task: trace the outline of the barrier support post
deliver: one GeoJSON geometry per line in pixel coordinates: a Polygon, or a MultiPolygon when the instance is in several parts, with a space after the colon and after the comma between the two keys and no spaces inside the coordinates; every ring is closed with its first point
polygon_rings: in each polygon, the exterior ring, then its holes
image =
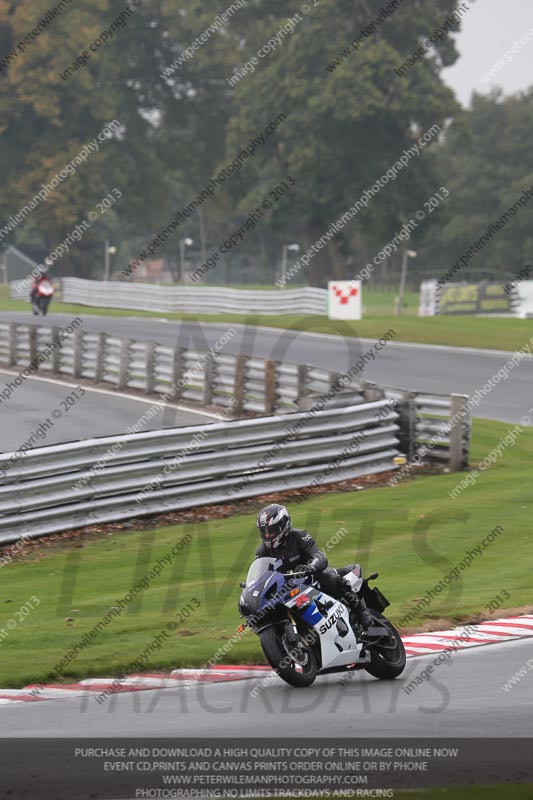
{"type": "Polygon", "coordinates": [[[385,399],[385,393],[384,389],[383,389],[372,382],[364,380],[360,382],[360,388],[366,402],[373,402],[385,399]]]}
{"type": "Polygon", "coordinates": [[[242,415],[244,409],[246,376],[248,357],[243,354],[239,354],[236,356],[235,367],[234,390],[234,397],[233,410],[235,414],[242,415]]]}
{"type": "Polygon", "coordinates": [[[56,375],[60,375],[61,357],[61,347],[60,328],[57,326],[53,326],[51,330],[52,340],[60,345],[57,347],[53,348],[51,360],[51,368],[52,374],[56,375]]]}
{"type": "Polygon", "coordinates": [[[73,337],[73,378],[80,378],[82,373],[83,349],[83,330],[79,328],[75,330],[73,337]]]}
{"type": "Polygon", "coordinates": [[[449,433],[450,448],[449,453],[449,468],[451,472],[459,471],[468,464],[468,453],[465,459],[463,444],[464,438],[463,433],[465,416],[468,414],[466,407],[467,401],[467,397],[457,394],[451,394],[450,399],[451,414],[449,433]]]}
{"type": "Polygon", "coordinates": [[[146,384],[145,389],[148,394],[153,393],[155,388],[155,352],[156,346],[154,342],[146,342],[145,361],[145,366],[146,384]]]}
{"type": "MultiPolygon", "coordinates": [[[[37,326],[33,325],[29,325],[29,357],[30,363],[35,363],[38,355],[37,348],[37,326]]],[[[39,366],[37,362],[36,367],[36,372],[39,366]]]]}
{"type": "Polygon", "coordinates": [[[170,390],[173,394],[173,399],[179,398],[182,393],[183,388],[182,379],[184,371],[185,355],[185,348],[175,347],[173,354],[171,369],[171,383],[170,390]]]}
{"type": "Polygon", "coordinates": [[[17,362],[17,323],[11,322],[13,323],[9,323],[9,332],[8,355],[8,366],[15,366],[17,362]]]}
{"type": "Polygon", "coordinates": [[[213,353],[207,353],[204,362],[204,374],[203,397],[203,405],[211,405],[213,398],[213,386],[215,374],[215,363],[213,353]]]}
{"type": "Polygon", "coordinates": [[[297,368],[297,399],[298,405],[302,399],[306,397],[309,393],[308,379],[310,367],[306,364],[299,364],[297,368]]]}
{"type": "Polygon", "coordinates": [[[277,393],[276,376],[276,370],[277,362],[270,360],[265,360],[265,414],[275,414],[277,393]]]}
{"type": "Polygon", "coordinates": [[[95,382],[103,382],[105,371],[105,360],[106,338],[106,334],[103,332],[98,332],[96,342],[95,367],[95,382]]]}
{"type": "Polygon", "coordinates": [[[128,338],[122,338],[121,342],[120,361],[119,366],[118,383],[117,388],[122,390],[127,388],[128,384],[130,363],[130,352],[132,340],[128,338]]]}
{"type": "Polygon", "coordinates": [[[399,438],[399,450],[407,457],[408,463],[413,460],[416,450],[416,424],[417,418],[416,393],[412,392],[402,392],[395,406],[395,409],[399,415],[398,423],[399,427],[398,440],[399,438]]]}

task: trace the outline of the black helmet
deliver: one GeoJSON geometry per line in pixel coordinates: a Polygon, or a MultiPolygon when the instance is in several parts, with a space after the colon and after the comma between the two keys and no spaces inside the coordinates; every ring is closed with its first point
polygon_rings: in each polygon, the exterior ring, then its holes
{"type": "Polygon", "coordinates": [[[286,537],[292,531],[292,525],[290,515],[286,507],[282,505],[274,503],[267,506],[259,512],[257,519],[257,523],[263,543],[270,548],[278,548],[286,537]]]}

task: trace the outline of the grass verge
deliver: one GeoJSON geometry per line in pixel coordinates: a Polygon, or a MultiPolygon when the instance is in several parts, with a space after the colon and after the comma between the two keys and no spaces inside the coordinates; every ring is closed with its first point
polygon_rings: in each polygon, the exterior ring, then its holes
{"type": "MultiPolygon", "coordinates": [[[[63,677],[67,680],[94,675],[114,675],[143,653],[171,620],[177,625],[147,657],[146,670],[203,664],[222,646],[230,642],[240,621],[237,613],[238,581],[243,579],[257,543],[254,515],[245,514],[229,518],[152,530],[108,534],[71,548],[33,549],[26,559],[1,567],[0,622],[0,686],[20,686],[43,679],[134,585],[146,577],[157,560],[164,563],[174,544],[190,535],[190,541],[107,626],[65,666],[63,677]],[[24,617],[21,610],[34,595],[41,603],[24,617]]],[[[335,567],[358,559],[366,571],[380,571],[379,587],[391,601],[390,618],[397,623],[415,602],[447,574],[499,524],[504,530],[416,619],[413,627],[437,627],[445,621],[458,621],[492,613],[487,607],[498,595],[507,597],[492,614],[497,617],[503,608],[521,608],[531,602],[530,576],[533,565],[530,474],[533,430],[525,429],[513,447],[503,451],[502,458],[454,501],[447,496],[463,475],[421,476],[396,486],[349,493],[322,494],[292,507],[294,524],[311,530],[335,567]]],[[[472,463],[477,463],[503,438],[510,427],[502,423],[475,421],[472,463]]],[[[263,663],[258,638],[248,633],[220,659],[222,663],[263,663]]]]}

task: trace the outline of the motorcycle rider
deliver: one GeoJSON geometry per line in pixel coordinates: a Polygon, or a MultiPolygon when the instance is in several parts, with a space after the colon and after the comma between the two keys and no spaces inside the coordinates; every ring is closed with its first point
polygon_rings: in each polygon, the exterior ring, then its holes
{"type": "MultiPolygon", "coordinates": [[[[43,281],[47,281],[51,282],[51,279],[48,273],[46,266],[40,266],[38,269],[38,274],[33,276],[32,280],[30,296],[30,300],[32,305],[37,298],[39,284],[43,281]]],[[[37,312],[34,308],[34,314],[37,314],[37,312]]]]}
{"type": "Polygon", "coordinates": [[[306,530],[293,528],[290,515],[286,507],[273,502],[258,513],[257,522],[262,543],[256,551],[256,558],[265,557],[275,557],[282,560],[283,564],[281,571],[296,569],[315,576],[321,588],[324,592],[345,603],[353,614],[365,632],[374,623],[363,598],[353,593],[350,584],[333,568],[328,566],[328,561],[324,552],[320,550],[315,541],[306,530]]]}

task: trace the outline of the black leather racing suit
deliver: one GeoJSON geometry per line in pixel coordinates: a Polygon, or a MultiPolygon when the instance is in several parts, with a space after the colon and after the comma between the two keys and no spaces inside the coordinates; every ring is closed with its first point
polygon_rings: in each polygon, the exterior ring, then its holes
{"type": "Polygon", "coordinates": [[[304,565],[311,565],[322,590],[337,599],[343,599],[342,588],[346,588],[345,583],[334,568],[328,566],[328,561],[324,552],[320,549],[307,530],[293,528],[291,532],[285,539],[280,547],[273,549],[268,548],[265,544],[260,545],[256,552],[256,558],[263,557],[274,557],[283,561],[282,571],[289,570],[304,565]]]}

